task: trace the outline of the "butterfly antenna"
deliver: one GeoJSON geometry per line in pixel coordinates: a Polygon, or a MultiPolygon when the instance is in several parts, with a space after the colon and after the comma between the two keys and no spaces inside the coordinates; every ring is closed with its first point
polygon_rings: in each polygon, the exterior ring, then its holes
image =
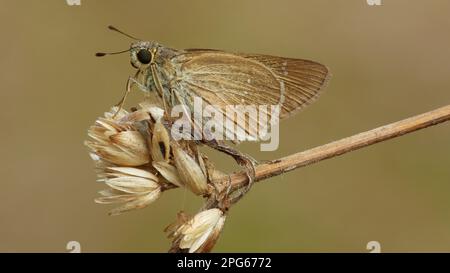
{"type": "Polygon", "coordinates": [[[108,28],[109,29],[113,31],[117,32],[132,39],[140,41],[138,40],[142,40],[140,39],[139,39],[126,33],[111,25],[109,25],[108,28]]]}
{"type": "Polygon", "coordinates": [[[98,57],[102,57],[108,55],[113,55],[125,53],[130,51],[130,49],[126,49],[128,50],[125,50],[117,52],[99,52],[95,53],[95,56],[98,57]]]}

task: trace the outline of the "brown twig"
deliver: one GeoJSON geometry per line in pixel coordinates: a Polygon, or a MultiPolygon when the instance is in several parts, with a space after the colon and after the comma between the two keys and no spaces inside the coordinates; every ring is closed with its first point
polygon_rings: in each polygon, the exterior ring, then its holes
{"type": "MultiPolygon", "coordinates": [[[[409,133],[450,120],[450,104],[443,107],[415,116],[361,133],[339,140],[314,148],[288,156],[263,164],[256,166],[256,172],[255,181],[260,181],[302,167],[344,154],[370,145],[409,133]]],[[[239,188],[245,185],[248,181],[247,175],[243,172],[238,172],[227,178],[223,178],[224,181],[214,181],[220,183],[231,178],[231,184],[233,189],[239,188]]]]}

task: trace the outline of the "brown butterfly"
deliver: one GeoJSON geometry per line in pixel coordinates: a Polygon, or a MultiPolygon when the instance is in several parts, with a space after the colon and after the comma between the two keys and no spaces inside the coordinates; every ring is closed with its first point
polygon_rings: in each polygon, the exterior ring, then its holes
{"type": "MultiPolygon", "coordinates": [[[[321,92],[326,84],[330,74],[327,67],[314,61],[257,54],[230,53],[218,50],[204,49],[172,49],[153,41],[141,41],[110,26],[109,28],[139,41],[133,42],[128,50],[117,53],[130,52],[131,58],[131,65],[137,69],[135,76],[129,78],[126,93],[120,104],[122,106],[126,96],[134,84],[146,92],[156,91],[163,104],[166,111],[179,104],[192,108],[194,97],[200,97],[206,105],[213,105],[224,113],[227,105],[279,105],[279,119],[288,118],[315,100],[321,92]]],[[[235,156],[240,153],[220,144],[217,148],[235,156]]],[[[231,121],[239,126],[246,127],[248,122],[243,125],[237,123],[235,119],[231,121]]],[[[97,53],[98,57],[116,53],[97,53]]],[[[247,132],[250,128],[244,128],[247,132]]]]}

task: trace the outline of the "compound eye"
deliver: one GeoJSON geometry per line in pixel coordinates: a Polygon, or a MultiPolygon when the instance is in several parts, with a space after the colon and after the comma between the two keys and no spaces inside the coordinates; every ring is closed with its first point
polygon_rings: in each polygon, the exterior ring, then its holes
{"type": "Polygon", "coordinates": [[[140,63],[145,64],[149,64],[151,62],[152,58],[152,56],[150,52],[146,49],[141,49],[137,54],[137,58],[140,63]]]}

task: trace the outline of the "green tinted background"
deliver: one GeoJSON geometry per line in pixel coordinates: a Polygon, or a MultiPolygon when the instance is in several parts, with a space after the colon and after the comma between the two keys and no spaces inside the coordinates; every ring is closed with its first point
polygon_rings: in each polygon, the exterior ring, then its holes
{"type": "MultiPolygon", "coordinates": [[[[155,40],[175,48],[209,48],[311,59],[324,63],[332,70],[333,76],[326,93],[314,105],[295,117],[282,123],[279,149],[274,152],[259,152],[259,145],[243,144],[242,150],[261,160],[273,159],[322,144],[450,103],[450,1],[383,0],[383,6],[368,6],[365,0],[255,1],[121,1],[81,0],[82,6],[68,6],[64,0],[40,1],[2,1],[0,5],[0,81],[1,85],[0,176],[0,251],[27,251],[64,252],[68,241],[80,241],[83,252],[164,252],[170,243],[161,231],[181,209],[195,214],[202,201],[181,190],[166,192],[159,201],[146,209],[115,217],[106,216],[109,208],[92,202],[101,186],[97,184],[93,165],[83,144],[87,129],[97,117],[120,99],[128,76],[133,72],[127,54],[100,59],[94,57],[94,51],[126,50],[131,40],[105,29],[111,23],[143,39],[155,40]]],[[[367,252],[366,243],[375,239],[381,243],[382,251],[450,251],[450,125],[443,124],[270,179],[255,186],[249,195],[231,210],[222,236],[214,251],[221,252],[367,252]]],[[[212,158],[227,171],[235,168],[232,160],[213,153],[212,158]]],[[[142,94],[134,92],[128,106],[142,98],[142,94]]]]}

